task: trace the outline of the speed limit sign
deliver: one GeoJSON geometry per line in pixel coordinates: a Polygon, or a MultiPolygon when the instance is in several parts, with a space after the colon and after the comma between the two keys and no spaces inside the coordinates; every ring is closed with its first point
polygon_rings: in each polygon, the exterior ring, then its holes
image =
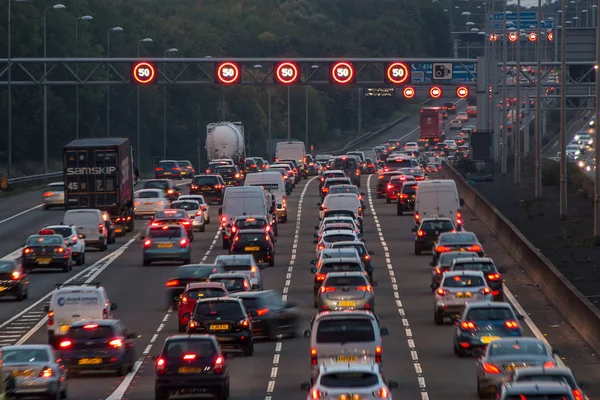
{"type": "Polygon", "coordinates": [[[295,63],[289,62],[283,62],[276,65],[274,69],[274,79],[276,83],[287,84],[292,84],[296,82],[300,76],[298,67],[295,63]]]}
{"type": "Polygon", "coordinates": [[[133,65],[131,70],[132,78],[133,82],[143,85],[153,83],[156,78],[156,72],[155,68],[151,63],[145,62],[140,62],[133,65]]]}
{"type": "Polygon", "coordinates": [[[406,64],[400,62],[396,62],[387,65],[386,71],[386,75],[385,77],[387,82],[393,84],[401,84],[407,81],[409,77],[409,69],[406,64]]]}
{"type": "Polygon", "coordinates": [[[339,62],[332,65],[330,69],[330,79],[333,83],[342,84],[348,84],[353,82],[355,78],[355,74],[354,67],[351,63],[345,62],[339,62]]]}
{"type": "Polygon", "coordinates": [[[240,83],[241,79],[241,72],[240,67],[238,64],[231,62],[224,62],[217,65],[215,69],[215,79],[217,83],[227,84],[231,84],[240,83]]]}

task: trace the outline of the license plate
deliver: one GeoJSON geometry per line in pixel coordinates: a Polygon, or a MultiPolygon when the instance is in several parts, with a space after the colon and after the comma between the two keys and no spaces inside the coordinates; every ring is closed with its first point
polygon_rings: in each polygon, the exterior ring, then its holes
{"type": "Polygon", "coordinates": [[[245,246],[245,251],[256,251],[260,250],[260,247],[258,246],[247,246],[246,248],[245,246]]]}
{"type": "Polygon", "coordinates": [[[19,377],[28,376],[31,374],[31,370],[20,370],[15,371],[12,371],[11,375],[14,377],[19,377]]]}
{"type": "Polygon", "coordinates": [[[100,357],[96,358],[85,358],[79,359],[78,364],[81,365],[95,365],[102,364],[102,358],[98,358],[100,357]]]}
{"type": "Polygon", "coordinates": [[[50,263],[52,259],[50,258],[37,258],[36,260],[38,264],[46,265],[50,263]]]}
{"type": "Polygon", "coordinates": [[[358,361],[358,357],[356,356],[338,356],[338,362],[356,362],[358,361]]]}
{"type": "Polygon", "coordinates": [[[507,371],[510,372],[514,371],[516,369],[523,368],[526,366],[520,365],[508,365],[507,367],[507,371]]]}
{"type": "Polygon", "coordinates": [[[163,175],[171,175],[171,172],[164,172],[163,175]]]}
{"type": "Polygon", "coordinates": [[[204,187],[200,190],[205,191],[210,191],[211,189],[211,187],[204,187]]]}
{"type": "Polygon", "coordinates": [[[171,243],[159,243],[158,246],[158,248],[169,248],[173,247],[173,244],[171,243]]]}
{"type": "Polygon", "coordinates": [[[216,325],[210,325],[209,328],[210,330],[217,331],[222,331],[230,329],[228,324],[218,324],[216,325]]]}
{"type": "Polygon", "coordinates": [[[339,304],[339,306],[344,307],[355,307],[356,303],[353,301],[340,301],[339,304]]]}
{"type": "Polygon", "coordinates": [[[6,287],[0,287],[0,292],[1,292],[7,289],[6,287]]]}
{"type": "Polygon", "coordinates": [[[501,339],[500,337],[492,336],[483,336],[485,337],[481,337],[481,339],[482,343],[487,344],[488,344],[494,341],[501,339]]]}
{"type": "Polygon", "coordinates": [[[144,202],[143,205],[151,205],[154,203],[150,202],[144,202]]]}
{"type": "Polygon", "coordinates": [[[201,373],[202,372],[202,368],[198,367],[181,367],[178,369],[178,373],[183,374],[197,373],[201,373]]]}

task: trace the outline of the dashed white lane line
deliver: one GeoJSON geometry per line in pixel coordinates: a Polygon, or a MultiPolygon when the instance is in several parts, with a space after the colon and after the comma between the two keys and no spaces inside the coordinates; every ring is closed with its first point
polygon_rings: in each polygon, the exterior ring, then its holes
{"type": "MultiPolygon", "coordinates": [[[[287,270],[285,283],[283,290],[282,301],[287,301],[288,293],[292,278],[292,274],[294,269],[296,249],[298,246],[300,231],[300,227],[302,211],[302,206],[306,192],[311,182],[312,182],[318,177],[314,177],[307,181],[307,182],[301,193],[298,204],[297,213],[296,225],[294,234],[292,254],[287,270]]],[[[276,343],[270,377],[267,387],[265,398],[265,400],[272,400],[272,396],[274,392],[277,375],[278,375],[279,361],[282,347],[281,335],[276,343]]]]}
{"type": "MultiPolygon", "coordinates": [[[[135,376],[156,342],[160,332],[165,328],[170,316],[174,310],[170,306],[161,322],[144,350],[139,358],[135,363],[132,371],[127,374],[121,383],[117,388],[106,400],[121,400],[125,394],[135,376]]],[[[220,237],[221,232],[221,228],[219,227],[210,246],[205,253],[202,259],[202,263],[206,260],[214,248],[220,237]]]]}
{"type": "MultiPolygon", "coordinates": [[[[409,321],[405,316],[405,311],[401,300],[399,294],[390,254],[382,231],[378,229],[379,238],[384,249],[384,255],[386,262],[386,264],[390,278],[398,312],[402,320],[403,327],[404,327],[408,345],[413,363],[422,400],[429,400],[424,374],[419,359],[409,321]]],[[[371,213],[376,225],[379,225],[379,220],[374,206],[372,192],[370,183],[373,175],[370,175],[367,180],[367,191],[371,213]]]]}
{"type": "Polygon", "coordinates": [[[0,225],[11,220],[12,220],[32,211],[40,208],[43,207],[43,204],[40,204],[20,212],[16,214],[2,220],[0,220],[0,225]]]}

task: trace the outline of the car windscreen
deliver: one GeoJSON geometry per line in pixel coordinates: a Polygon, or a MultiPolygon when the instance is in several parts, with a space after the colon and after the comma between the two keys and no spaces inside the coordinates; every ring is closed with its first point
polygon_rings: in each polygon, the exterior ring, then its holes
{"type": "Polygon", "coordinates": [[[166,190],[170,187],[167,181],[146,181],[144,185],[145,190],[146,189],[161,189],[166,190]]]}
{"type": "Polygon", "coordinates": [[[449,231],[454,230],[454,226],[452,222],[449,220],[441,220],[437,221],[425,221],[422,223],[421,230],[432,231],[440,231],[445,232],[449,231]]]}
{"type": "Polygon", "coordinates": [[[479,257],[477,253],[469,252],[449,252],[447,253],[442,253],[440,256],[440,265],[443,267],[450,267],[452,263],[453,260],[457,258],[464,258],[479,257]]]}
{"type": "Polygon", "coordinates": [[[536,342],[522,342],[509,340],[505,342],[498,341],[489,345],[489,349],[488,352],[489,356],[496,356],[513,355],[517,356],[522,355],[535,355],[542,356],[548,354],[546,347],[542,343],[536,342]]]}
{"type": "Polygon", "coordinates": [[[195,178],[194,176],[193,184],[197,186],[208,186],[216,184],[220,183],[219,182],[218,178],[215,176],[196,176],[195,178]]]}
{"type": "Polygon", "coordinates": [[[160,196],[159,192],[155,191],[145,191],[141,192],[136,192],[135,195],[136,198],[150,199],[153,198],[159,198],[160,196]]]}
{"type": "Polygon", "coordinates": [[[91,323],[86,325],[74,327],[69,328],[68,337],[73,340],[80,341],[106,339],[111,338],[116,336],[115,331],[113,327],[109,326],[103,326],[96,324],[91,323]]]}
{"type": "Polygon", "coordinates": [[[176,209],[180,209],[188,211],[191,210],[198,210],[199,208],[199,204],[195,202],[176,202],[178,203],[173,203],[170,208],[176,209]]]}
{"type": "Polygon", "coordinates": [[[150,229],[148,232],[147,237],[152,238],[177,238],[182,236],[181,227],[169,226],[164,226],[158,229],[150,229]]]}
{"type": "Polygon", "coordinates": [[[338,373],[331,373],[323,374],[320,379],[320,385],[326,388],[360,388],[378,385],[379,379],[376,374],[367,372],[340,372],[338,373]]]}
{"type": "Polygon", "coordinates": [[[186,292],[186,297],[190,299],[196,300],[217,297],[221,297],[226,296],[226,291],[222,289],[214,288],[196,288],[190,289],[186,292]]]}
{"type": "Polygon", "coordinates": [[[339,262],[337,263],[327,263],[322,265],[320,271],[321,273],[338,272],[345,272],[362,271],[362,267],[356,263],[349,263],[339,262]]]}
{"type": "Polygon", "coordinates": [[[324,237],[324,241],[328,243],[333,243],[343,241],[352,241],[356,239],[355,237],[351,235],[338,234],[336,235],[328,235],[324,237]]]}
{"type": "Polygon", "coordinates": [[[191,338],[187,338],[183,340],[169,340],[166,345],[163,354],[165,356],[169,359],[173,359],[182,360],[184,355],[188,354],[192,354],[202,358],[213,358],[217,353],[214,343],[210,340],[199,340],[191,338]]]}
{"type": "Polygon", "coordinates": [[[232,292],[244,290],[244,285],[245,279],[240,277],[213,277],[209,279],[212,282],[217,282],[221,283],[225,286],[227,290],[232,292]]]}
{"type": "Polygon", "coordinates": [[[241,233],[236,236],[235,242],[241,244],[259,244],[264,242],[265,240],[265,234],[257,233],[241,233]]]}
{"type": "Polygon", "coordinates": [[[496,272],[494,264],[490,263],[474,263],[470,262],[463,264],[456,264],[453,268],[454,271],[480,271],[486,273],[492,272],[496,272]]]}
{"type": "Polygon", "coordinates": [[[459,275],[461,276],[446,277],[444,280],[443,287],[454,288],[479,287],[485,285],[484,280],[482,277],[474,275],[459,275]]]}
{"type": "Polygon", "coordinates": [[[454,233],[440,236],[439,243],[450,244],[456,243],[460,244],[467,243],[474,243],[477,241],[476,236],[472,233],[454,233]]]}
{"type": "Polygon", "coordinates": [[[55,236],[45,236],[35,235],[30,237],[29,237],[26,243],[27,246],[39,246],[54,245],[58,245],[63,244],[63,239],[55,236]]]}
{"type": "Polygon", "coordinates": [[[365,277],[359,276],[338,276],[334,277],[328,277],[323,285],[326,286],[344,287],[347,286],[362,286],[369,285],[365,277]]]}
{"type": "Polygon", "coordinates": [[[260,229],[265,227],[269,224],[264,219],[250,218],[246,218],[248,219],[244,219],[236,220],[236,221],[235,225],[239,228],[244,229],[254,229],[252,228],[260,229]]]}
{"type": "Polygon", "coordinates": [[[209,301],[207,302],[203,302],[197,303],[194,314],[194,317],[209,318],[232,319],[240,320],[243,316],[243,312],[239,304],[240,303],[229,301],[209,301]]]}
{"type": "Polygon", "coordinates": [[[479,308],[471,309],[466,316],[466,320],[491,320],[496,321],[507,320],[511,320],[515,318],[513,311],[505,307],[486,307],[484,308],[479,308]]]}
{"type": "Polygon", "coordinates": [[[48,351],[44,349],[2,349],[2,362],[8,364],[25,364],[43,362],[50,362],[48,351]]]}
{"type": "Polygon", "coordinates": [[[327,319],[319,321],[316,337],[316,343],[338,343],[342,342],[346,343],[357,342],[372,342],[376,339],[372,321],[367,318],[346,318],[342,319],[327,319]]]}

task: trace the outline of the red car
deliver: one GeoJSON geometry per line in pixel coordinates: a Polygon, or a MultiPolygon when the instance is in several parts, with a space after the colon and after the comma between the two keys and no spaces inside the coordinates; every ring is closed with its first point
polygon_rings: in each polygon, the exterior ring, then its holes
{"type": "Polygon", "coordinates": [[[415,178],[413,176],[403,175],[398,175],[392,177],[387,185],[386,190],[386,203],[391,203],[392,199],[397,199],[397,196],[403,185],[405,181],[415,181],[415,178]]]}
{"type": "Polygon", "coordinates": [[[468,106],[466,109],[467,116],[470,117],[476,117],[477,115],[477,107],[475,106],[468,106]]]}
{"type": "Polygon", "coordinates": [[[193,313],[197,300],[200,300],[209,298],[226,297],[229,293],[224,284],[216,282],[200,282],[187,284],[182,295],[181,295],[178,306],[178,328],[179,332],[186,332],[186,328],[190,319],[190,317],[193,313]]]}

